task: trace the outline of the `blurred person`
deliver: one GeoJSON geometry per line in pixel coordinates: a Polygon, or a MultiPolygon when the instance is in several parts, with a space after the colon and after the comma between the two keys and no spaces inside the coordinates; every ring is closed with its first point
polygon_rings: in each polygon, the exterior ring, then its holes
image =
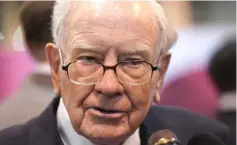
{"type": "Polygon", "coordinates": [[[209,25],[205,26],[194,26],[178,32],[178,40],[176,44],[172,47],[170,51],[172,54],[170,64],[165,77],[163,87],[161,93],[161,97],[160,104],[165,105],[180,107],[187,109],[191,111],[205,116],[209,118],[215,119],[216,113],[219,107],[218,96],[218,91],[214,85],[208,70],[208,65],[212,56],[219,48],[219,47],[225,43],[225,39],[229,36],[229,34],[235,31],[235,28],[230,25],[209,25]]]}
{"type": "Polygon", "coordinates": [[[20,51],[15,51],[8,45],[1,45],[0,43],[0,60],[1,64],[0,75],[0,107],[7,99],[8,101],[9,97],[13,97],[12,94],[17,91],[22,82],[26,76],[27,76],[31,73],[34,66],[34,62],[28,52],[24,51],[18,52],[20,51]]]}
{"type": "Polygon", "coordinates": [[[214,119],[218,108],[218,102],[217,98],[218,94],[216,89],[211,80],[207,70],[203,69],[201,69],[198,71],[196,70],[187,74],[183,76],[178,77],[174,80],[165,85],[164,88],[162,88],[160,104],[165,105],[180,107],[186,109],[204,116],[210,118],[214,119]]]}
{"type": "Polygon", "coordinates": [[[0,75],[0,105],[6,101],[19,87],[21,83],[24,79],[32,70],[34,66],[34,62],[28,51],[17,51],[16,49],[21,49],[25,47],[19,46],[17,44],[16,48],[12,44],[10,40],[8,40],[0,31],[0,60],[1,64],[0,75]]]}
{"type": "MultiPolygon", "coordinates": [[[[44,47],[47,42],[52,42],[52,36],[50,27],[52,10],[54,2],[46,1],[48,2],[39,2],[36,1],[32,2],[25,2],[22,6],[20,14],[21,29],[23,30],[23,34],[25,46],[36,61],[36,66],[32,73],[24,79],[19,89],[10,97],[1,104],[0,105],[0,115],[1,113],[0,122],[0,129],[6,128],[6,127],[17,124],[24,123],[28,120],[39,115],[43,111],[53,98],[54,94],[51,81],[50,74],[50,69],[45,56],[45,51],[44,47]]],[[[23,69],[25,64],[19,64],[19,69],[23,69]]],[[[18,71],[15,71],[14,74],[18,74],[18,71]]],[[[8,80],[12,79],[5,76],[8,80]]],[[[9,62],[5,64],[10,64],[9,62]]]]}
{"type": "Polygon", "coordinates": [[[216,114],[216,119],[217,119],[224,123],[228,125],[232,134],[232,138],[235,143],[236,137],[236,36],[234,36],[232,40],[232,38],[228,40],[227,41],[213,56],[210,62],[209,67],[208,69],[213,82],[218,91],[218,95],[219,107],[218,111],[216,114]]]}
{"type": "Polygon", "coordinates": [[[13,93],[18,89],[23,79],[31,72],[33,67],[34,67],[34,63],[31,58],[31,57],[27,51],[16,51],[13,46],[10,40],[5,37],[4,33],[2,33],[1,34],[2,30],[0,26],[0,60],[1,64],[0,73],[0,105],[6,101],[9,97],[13,93]]]}
{"type": "Polygon", "coordinates": [[[55,43],[48,43],[46,46],[46,53],[51,69],[51,75],[55,91],[58,96],[52,102],[46,110],[38,117],[23,125],[18,125],[4,130],[0,132],[0,139],[1,145],[34,145],[38,144],[51,145],[74,145],[78,144],[89,145],[147,145],[149,136],[157,130],[168,129],[174,132],[182,143],[186,144],[191,137],[197,133],[213,133],[222,141],[227,144],[228,140],[228,128],[224,125],[220,123],[178,108],[161,106],[152,106],[152,102],[159,102],[159,93],[169,62],[171,55],[167,50],[176,42],[176,33],[169,24],[162,8],[155,0],[151,1],[111,1],[107,0],[101,1],[63,1],[59,0],[54,7],[52,28],[55,43]]]}

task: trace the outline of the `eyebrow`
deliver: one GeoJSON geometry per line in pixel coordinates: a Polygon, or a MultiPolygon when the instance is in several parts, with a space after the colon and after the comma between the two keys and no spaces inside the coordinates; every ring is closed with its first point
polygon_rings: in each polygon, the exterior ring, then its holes
{"type": "Polygon", "coordinates": [[[100,46],[101,45],[91,43],[86,41],[80,41],[75,43],[74,42],[72,49],[72,53],[74,54],[78,53],[76,54],[83,52],[91,52],[101,54],[105,53],[106,49],[105,48],[100,46]]]}
{"type": "MultiPolygon", "coordinates": [[[[126,57],[134,55],[139,55],[148,60],[150,59],[149,57],[151,56],[152,50],[151,52],[152,47],[145,43],[139,43],[139,42],[132,45],[122,46],[117,49],[117,54],[119,54],[119,57],[126,57]]],[[[86,41],[81,41],[79,42],[75,42],[73,45],[73,49],[72,53],[74,54],[80,52],[86,52],[86,51],[98,53],[103,54],[106,50],[106,48],[100,46],[92,43],[90,43],[86,41]]]]}
{"type": "Polygon", "coordinates": [[[145,44],[141,44],[143,45],[140,44],[138,45],[136,45],[132,47],[131,51],[134,52],[144,51],[148,51],[151,50],[151,47],[145,44]]]}
{"type": "Polygon", "coordinates": [[[77,49],[88,50],[94,51],[99,48],[99,46],[93,45],[89,43],[76,43],[75,45],[74,43],[73,49],[77,49]]]}
{"type": "Polygon", "coordinates": [[[148,54],[148,51],[144,50],[132,49],[132,50],[120,52],[119,54],[122,55],[129,55],[140,54],[144,53],[148,54]]]}
{"type": "Polygon", "coordinates": [[[124,47],[120,47],[122,48],[120,49],[119,50],[122,55],[123,53],[128,54],[135,54],[139,53],[139,54],[143,52],[149,53],[152,48],[152,47],[147,44],[143,43],[135,43],[134,45],[130,46],[129,45],[124,47]]]}
{"type": "Polygon", "coordinates": [[[128,51],[126,50],[122,52],[122,50],[119,54],[119,58],[127,57],[132,56],[138,55],[145,59],[145,60],[150,61],[151,59],[151,51],[149,51],[150,47],[144,47],[142,48],[135,48],[131,49],[128,51]]]}

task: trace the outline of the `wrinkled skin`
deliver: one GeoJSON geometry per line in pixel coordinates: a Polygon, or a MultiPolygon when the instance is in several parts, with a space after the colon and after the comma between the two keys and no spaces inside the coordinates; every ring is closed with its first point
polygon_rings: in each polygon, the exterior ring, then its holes
{"type": "MultiPolygon", "coordinates": [[[[150,81],[142,85],[133,86],[120,83],[117,78],[114,70],[107,70],[101,80],[94,85],[78,85],[73,83],[68,79],[66,71],[62,71],[58,50],[54,44],[50,43],[46,45],[47,55],[51,68],[53,82],[56,93],[62,97],[74,129],[77,133],[86,137],[92,142],[96,144],[111,145],[121,144],[125,140],[137,129],[144,119],[154,99],[158,100],[160,87],[159,83],[163,80],[171,55],[167,55],[163,58],[161,71],[154,71],[153,75],[150,81]],[[121,117],[112,119],[95,115],[90,108],[95,106],[110,109],[115,109],[124,113],[121,117]]],[[[82,56],[92,56],[98,58],[105,65],[110,66],[114,65],[120,61],[126,60],[132,58],[136,58],[144,60],[154,65],[160,55],[156,52],[159,52],[160,34],[159,28],[155,14],[150,5],[146,2],[102,2],[96,5],[92,2],[88,2],[74,3],[65,21],[65,41],[61,47],[65,64],[82,56]]]]}

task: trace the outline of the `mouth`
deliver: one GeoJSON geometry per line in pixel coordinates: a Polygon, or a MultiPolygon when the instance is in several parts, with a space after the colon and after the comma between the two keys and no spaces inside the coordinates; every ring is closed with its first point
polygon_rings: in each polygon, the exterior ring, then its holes
{"type": "Polygon", "coordinates": [[[120,117],[124,116],[125,112],[118,110],[110,109],[106,109],[97,107],[93,107],[89,109],[89,110],[91,114],[96,116],[99,117],[111,119],[122,118],[120,117]]]}
{"type": "Polygon", "coordinates": [[[111,110],[113,109],[109,110],[101,108],[95,107],[93,109],[97,110],[103,113],[111,114],[116,113],[121,113],[121,111],[115,110],[111,110]]]}

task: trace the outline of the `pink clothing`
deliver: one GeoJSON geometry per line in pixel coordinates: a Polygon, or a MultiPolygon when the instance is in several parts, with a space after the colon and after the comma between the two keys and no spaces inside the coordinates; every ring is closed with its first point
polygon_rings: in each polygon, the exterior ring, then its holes
{"type": "Polygon", "coordinates": [[[210,76],[206,70],[201,70],[203,71],[199,71],[191,72],[186,75],[170,82],[164,87],[161,93],[161,104],[176,106],[184,108],[192,111],[196,113],[201,114],[207,117],[212,118],[213,118],[218,108],[218,92],[215,87],[211,80],[210,76]]]}
{"type": "Polygon", "coordinates": [[[0,94],[0,103],[7,97],[11,95],[19,86],[21,82],[25,77],[28,73],[32,71],[34,64],[34,62],[30,55],[29,55],[27,51],[18,52],[11,49],[0,49],[0,94]]]}

